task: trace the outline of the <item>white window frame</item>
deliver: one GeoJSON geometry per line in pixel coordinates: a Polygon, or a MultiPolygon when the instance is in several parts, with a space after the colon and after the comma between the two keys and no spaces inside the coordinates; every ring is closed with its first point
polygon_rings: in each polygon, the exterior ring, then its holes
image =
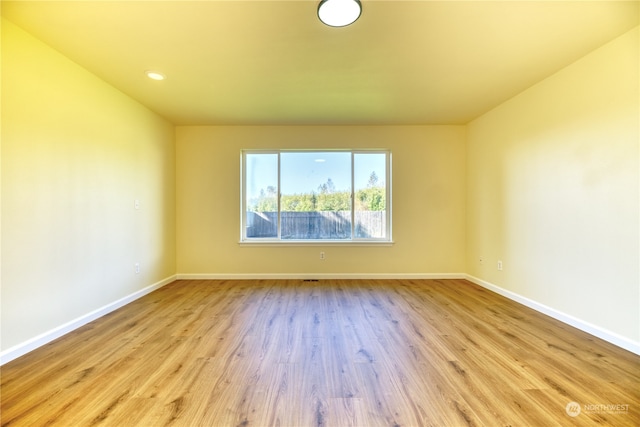
{"type": "Polygon", "coordinates": [[[391,151],[387,149],[276,149],[272,150],[250,149],[245,149],[241,151],[240,172],[240,244],[261,245],[382,245],[393,244],[392,235],[392,158],[391,151]],[[351,239],[281,239],[281,182],[280,157],[281,153],[334,153],[343,152],[351,153],[351,239]],[[246,154],[274,154],[278,155],[277,168],[277,210],[277,237],[246,237],[246,194],[246,154]],[[385,218],[387,235],[381,238],[355,238],[355,212],[354,159],[356,154],[385,154],[385,190],[386,212],[385,218]]]}

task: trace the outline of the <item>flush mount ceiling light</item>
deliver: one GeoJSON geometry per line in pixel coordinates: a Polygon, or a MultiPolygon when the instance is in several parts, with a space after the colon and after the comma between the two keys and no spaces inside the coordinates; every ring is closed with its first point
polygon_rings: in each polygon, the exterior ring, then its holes
{"type": "Polygon", "coordinates": [[[160,81],[165,79],[165,76],[162,74],[158,72],[152,71],[147,71],[145,72],[147,76],[147,77],[151,78],[151,79],[160,81]]]}
{"type": "Polygon", "coordinates": [[[361,13],[361,4],[359,0],[322,0],[318,7],[318,17],[326,25],[334,27],[341,27],[349,25],[357,20],[361,13]]]}

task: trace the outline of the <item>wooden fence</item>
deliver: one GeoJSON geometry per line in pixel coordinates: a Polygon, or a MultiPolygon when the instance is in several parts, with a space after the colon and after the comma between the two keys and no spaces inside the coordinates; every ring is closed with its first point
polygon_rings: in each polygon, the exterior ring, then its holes
{"type": "MultiPolygon", "coordinates": [[[[351,238],[351,211],[325,212],[311,211],[313,212],[281,212],[281,239],[303,240],[324,239],[331,240],[351,238]]],[[[355,211],[355,238],[383,238],[386,233],[386,211],[355,211]]],[[[247,212],[247,238],[260,238],[277,237],[277,212],[247,212]]]]}

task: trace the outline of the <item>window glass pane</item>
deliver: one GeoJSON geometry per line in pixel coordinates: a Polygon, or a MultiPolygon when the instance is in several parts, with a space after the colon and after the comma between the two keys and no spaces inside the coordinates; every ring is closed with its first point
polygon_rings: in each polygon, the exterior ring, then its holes
{"type": "Polygon", "coordinates": [[[391,241],[390,202],[390,153],[386,151],[283,151],[275,150],[270,152],[243,150],[243,210],[242,214],[243,240],[319,241],[328,240],[348,241],[353,239],[391,241]]]}
{"type": "Polygon", "coordinates": [[[354,158],[354,193],[355,197],[354,210],[354,219],[355,223],[354,232],[356,238],[386,238],[386,212],[387,208],[386,193],[386,153],[355,153],[354,158]]]}
{"type": "Polygon", "coordinates": [[[278,185],[278,154],[259,154],[246,154],[245,161],[245,190],[246,198],[245,202],[246,210],[245,225],[247,238],[276,238],[278,227],[278,209],[277,205],[278,185]]]}
{"type": "Polygon", "coordinates": [[[320,239],[351,239],[351,152],[281,152],[281,239],[311,240],[320,239]]]}

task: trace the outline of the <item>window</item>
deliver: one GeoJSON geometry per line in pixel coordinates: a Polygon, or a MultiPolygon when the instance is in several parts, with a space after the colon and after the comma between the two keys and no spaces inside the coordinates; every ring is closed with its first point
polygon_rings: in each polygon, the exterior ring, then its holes
{"type": "Polygon", "coordinates": [[[284,150],[262,151],[244,150],[242,154],[241,242],[391,242],[390,151],[345,151],[302,151],[284,150]]]}

